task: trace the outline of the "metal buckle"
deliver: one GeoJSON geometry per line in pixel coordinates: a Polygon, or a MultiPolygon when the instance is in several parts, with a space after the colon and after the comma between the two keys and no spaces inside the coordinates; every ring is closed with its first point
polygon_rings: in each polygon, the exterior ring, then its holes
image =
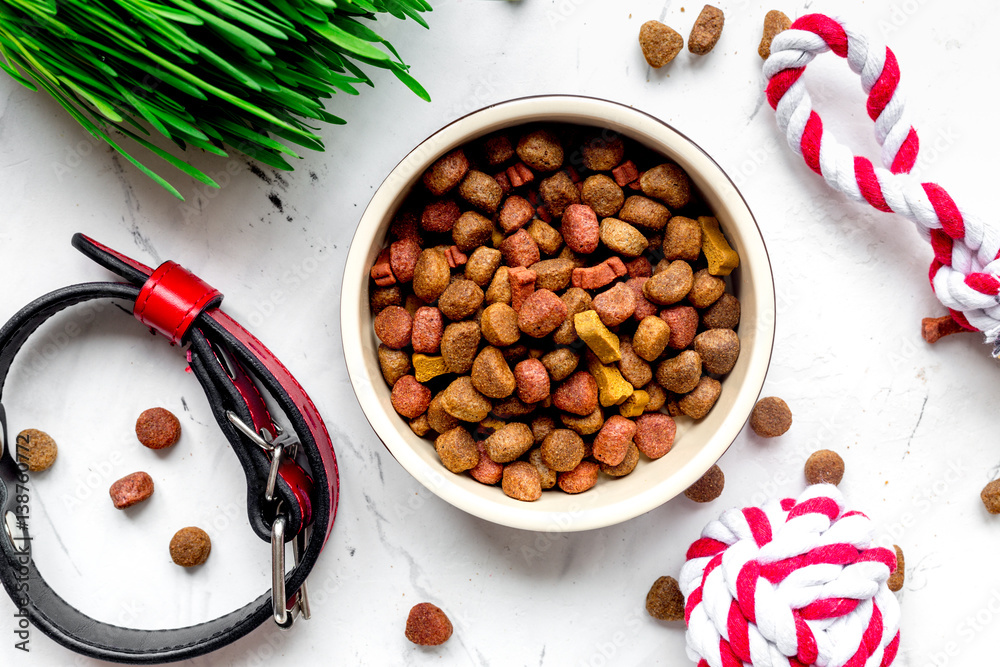
{"type": "MultiPolygon", "coordinates": [[[[306,582],[302,583],[296,597],[296,602],[291,609],[288,608],[285,586],[285,530],[288,518],[281,512],[282,507],[279,501],[274,522],[271,527],[272,577],[272,601],[273,619],[278,626],[284,629],[290,628],[296,618],[300,615],[307,620],[311,618],[306,582]]],[[[232,411],[226,411],[227,418],[241,433],[270,455],[271,461],[264,495],[267,502],[272,504],[275,500],[275,490],[279,469],[284,458],[294,458],[299,443],[293,435],[285,432],[278,425],[274,425],[277,434],[273,435],[264,428],[258,434],[232,411]]],[[[293,539],[293,557],[297,568],[307,538],[308,528],[304,528],[293,539]]]]}

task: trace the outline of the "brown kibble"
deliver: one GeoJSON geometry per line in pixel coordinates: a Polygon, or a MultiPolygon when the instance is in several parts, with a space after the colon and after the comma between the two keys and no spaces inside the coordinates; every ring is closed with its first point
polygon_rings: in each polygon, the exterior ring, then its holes
{"type": "Polygon", "coordinates": [[[713,465],[702,477],[688,488],[684,491],[685,496],[694,501],[699,503],[703,503],[712,501],[719,497],[723,491],[725,482],[725,477],[723,472],[717,465],[713,465]]]}
{"type": "Polygon", "coordinates": [[[505,234],[509,234],[520,229],[530,222],[535,213],[535,209],[528,200],[516,195],[512,195],[506,199],[500,210],[498,218],[498,223],[505,234]]]}
{"type": "Polygon", "coordinates": [[[372,314],[376,315],[382,310],[390,305],[394,305],[398,306],[402,304],[402,292],[398,283],[387,287],[378,287],[370,292],[370,306],[372,314]]]}
{"type": "Polygon", "coordinates": [[[709,307],[719,299],[725,291],[725,283],[721,278],[711,275],[707,269],[701,269],[694,274],[694,282],[690,291],[687,297],[692,306],[699,309],[709,307]]]}
{"type": "Polygon", "coordinates": [[[541,181],[539,185],[539,194],[549,212],[556,217],[561,217],[567,206],[580,203],[580,191],[564,171],[560,171],[555,174],[541,181]]]}
{"type": "Polygon", "coordinates": [[[493,407],[492,415],[499,419],[505,420],[523,417],[535,411],[536,405],[523,403],[515,394],[496,403],[493,407]]]}
{"type": "Polygon", "coordinates": [[[451,229],[452,238],[458,249],[464,252],[468,252],[489,242],[494,228],[492,221],[475,211],[466,211],[459,216],[451,229]]]}
{"type": "Polygon", "coordinates": [[[420,437],[424,437],[429,433],[431,429],[426,412],[415,419],[409,421],[409,426],[414,434],[420,437]]]}
{"type": "Polygon", "coordinates": [[[636,303],[635,311],[633,313],[633,319],[640,322],[644,318],[658,315],[659,307],[648,300],[643,293],[644,284],[648,281],[649,277],[644,276],[642,277],[630,278],[626,283],[635,295],[636,303]]]}
{"type": "Polygon", "coordinates": [[[666,259],[672,260],[679,259],[691,262],[697,261],[701,253],[702,241],[702,229],[698,221],[682,216],[674,216],[667,222],[662,248],[666,259]]]}
{"type": "Polygon", "coordinates": [[[569,429],[556,429],[547,435],[541,445],[540,450],[541,459],[547,467],[556,472],[568,472],[577,467],[583,459],[586,453],[585,443],[577,433],[569,429]]]}
{"type": "Polygon", "coordinates": [[[651,412],[642,415],[636,419],[636,432],[633,439],[636,445],[641,452],[651,459],[657,459],[668,453],[672,448],[676,432],[676,424],[671,416],[657,412],[651,412]]]}
{"type": "Polygon", "coordinates": [[[178,441],[181,434],[181,425],[176,416],[164,408],[157,407],[148,409],[142,412],[137,420],[135,427],[136,436],[143,445],[151,449],[161,449],[172,446],[178,441]]]}
{"type": "Polygon", "coordinates": [[[517,325],[517,314],[512,307],[504,303],[495,303],[490,305],[483,311],[480,321],[482,334],[491,345],[502,347],[512,345],[519,340],[521,332],[517,325]]]}
{"type": "Polygon", "coordinates": [[[576,370],[580,360],[580,356],[567,347],[560,347],[544,355],[539,359],[547,370],[552,380],[559,382],[563,380],[576,370]]]}
{"type": "Polygon", "coordinates": [[[529,502],[537,500],[541,497],[541,477],[536,466],[528,461],[516,461],[504,467],[501,485],[504,493],[508,496],[517,500],[529,502]]]}
{"type": "Polygon", "coordinates": [[[475,359],[480,339],[480,326],[473,321],[464,321],[449,324],[444,331],[440,347],[441,354],[449,371],[461,374],[469,372],[475,359]]]}
{"type": "Polygon", "coordinates": [[[441,407],[451,416],[461,421],[470,422],[480,422],[488,416],[492,407],[489,401],[476,390],[470,376],[462,376],[451,382],[447,388],[442,392],[441,407]]]}
{"type": "Polygon", "coordinates": [[[500,247],[504,260],[509,267],[528,267],[540,261],[540,251],[536,242],[525,229],[519,229],[518,231],[504,239],[500,247]]]}
{"type": "Polygon", "coordinates": [[[678,406],[681,412],[694,419],[701,419],[709,413],[721,393],[721,382],[703,375],[693,390],[678,400],[678,406]]]}
{"type": "Polygon", "coordinates": [[[640,178],[640,184],[644,194],[664,202],[671,209],[677,209],[682,208],[690,202],[691,184],[687,174],[678,165],[671,163],[664,163],[650,169],[643,173],[640,178]]]}
{"type": "Polygon", "coordinates": [[[516,148],[517,155],[526,165],[538,171],[549,172],[559,169],[563,165],[564,151],[558,138],[547,130],[537,130],[521,137],[516,148]]]}
{"type": "Polygon", "coordinates": [[[423,174],[423,182],[432,195],[441,196],[459,184],[469,169],[469,162],[462,149],[457,149],[440,158],[423,174]]]}
{"type": "Polygon", "coordinates": [[[514,375],[516,379],[518,398],[526,404],[537,403],[549,397],[550,393],[550,379],[546,368],[539,359],[527,359],[520,362],[515,366],[514,375]]]}
{"type": "Polygon", "coordinates": [[[428,407],[426,414],[429,427],[439,434],[444,433],[454,428],[460,424],[460,421],[448,413],[443,407],[444,391],[437,394],[431,401],[428,407]]]}
{"type": "Polygon", "coordinates": [[[617,134],[606,132],[599,136],[594,136],[585,140],[582,146],[582,157],[584,166],[593,171],[609,171],[622,162],[625,152],[624,140],[617,134]]]}
{"type": "Polygon", "coordinates": [[[592,307],[597,313],[603,323],[609,327],[614,327],[624,322],[631,317],[634,312],[636,303],[634,292],[626,284],[619,282],[609,289],[595,296],[592,301],[592,307]]]}
{"type": "Polygon", "coordinates": [[[465,277],[481,287],[488,285],[499,267],[502,260],[502,253],[496,249],[483,246],[475,249],[469,257],[465,266],[465,277]]]}
{"type": "Polygon", "coordinates": [[[597,174],[589,177],[584,181],[581,191],[581,200],[583,204],[592,208],[598,217],[603,218],[616,215],[624,203],[624,194],[621,188],[609,176],[602,174],[597,174]]]}
{"type": "Polygon", "coordinates": [[[433,303],[449,285],[451,276],[451,268],[444,253],[436,248],[427,248],[422,251],[418,259],[415,269],[412,284],[415,295],[426,303],[433,303]]]}
{"type": "Polygon", "coordinates": [[[112,501],[116,509],[124,509],[148,499],[154,493],[154,484],[152,478],[145,472],[139,471],[123,477],[112,484],[109,491],[112,501]]]}
{"type": "Polygon", "coordinates": [[[651,380],[653,374],[651,366],[635,352],[633,340],[622,336],[619,346],[620,359],[618,364],[622,377],[635,389],[639,389],[651,380]]]}
{"type": "Polygon", "coordinates": [[[514,422],[505,425],[485,439],[485,449],[489,457],[497,463],[509,463],[519,458],[529,450],[534,444],[534,438],[530,428],[526,423],[514,422]]]}
{"type": "Polygon", "coordinates": [[[740,318],[740,301],[734,296],[725,292],[717,301],[704,311],[702,312],[701,321],[702,326],[707,329],[722,329],[726,328],[733,329],[738,325],[740,318]]]}
{"type": "Polygon", "coordinates": [[[560,414],[560,419],[563,425],[582,436],[597,433],[604,424],[604,417],[602,409],[598,406],[590,414],[583,416],[577,416],[565,413],[560,414]]]}
{"type": "Polygon", "coordinates": [[[551,469],[544,463],[541,453],[541,449],[536,447],[529,452],[528,458],[529,462],[533,464],[539,472],[541,487],[544,490],[552,488],[557,484],[557,472],[551,469]]]}
{"type": "Polygon", "coordinates": [[[541,289],[547,289],[554,292],[561,291],[569,286],[574,266],[574,262],[568,259],[556,258],[541,261],[535,264],[531,265],[530,269],[536,273],[535,287],[541,289]]]}
{"type": "Polygon", "coordinates": [[[804,469],[807,484],[817,484],[826,483],[837,485],[841,482],[845,471],[845,464],[840,455],[831,450],[823,449],[815,452],[807,459],[804,469]]]}
{"type": "Polygon", "coordinates": [[[724,13],[716,7],[709,5],[705,5],[697,19],[688,38],[688,48],[691,53],[698,55],[704,55],[712,50],[720,38],[724,24],[724,13]]]}
{"type": "Polygon", "coordinates": [[[454,321],[466,319],[478,310],[485,298],[482,289],[473,281],[460,278],[451,282],[439,298],[438,307],[445,316],[454,321]]]}
{"type": "Polygon", "coordinates": [[[539,219],[534,219],[526,229],[529,235],[535,242],[542,254],[549,256],[555,255],[563,246],[563,239],[561,234],[556,228],[544,221],[539,219]]]}
{"type": "Polygon", "coordinates": [[[540,445],[546,436],[554,430],[556,426],[555,421],[550,415],[543,415],[535,418],[530,423],[535,445],[540,445]]]}
{"type": "Polygon", "coordinates": [[[470,475],[477,481],[486,485],[495,485],[501,481],[504,466],[491,460],[485,450],[485,446],[483,442],[477,442],[476,445],[479,455],[478,464],[469,470],[470,475]]]}
{"type": "Polygon", "coordinates": [[[639,34],[639,43],[646,62],[653,68],[660,68],[672,61],[683,48],[683,37],[673,29],[658,21],[652,20],[646,22],[641,26],[639,34]]]}
{"type": "Polygon", "coordinates": [[[486,301],[491,304],[496,303],[503,303],[510,304],[512,297],[509,276],[509,269],[505,266],[499,266],[494,275],[489,287],[486,292],[486,301]]]}
{"type": "Polygon", "coordinates": [[[673,349],[686,349],[693,341],[697,331],[699,320],[697,311],[689,306],[679,306],[661,311],[659,315],[668,325],[670,329],[670,337],[667,346],[673,349]]]}
{"type": "Polygon", "coordinates": [[[646,281],[643,286],[644,296],[651,302],[662,305],[669,305],[681,301],[690,291],[694,282],[693,273],[689,264],[682,260],[675,260],[664,270],[657,273],[646,281]]]}
{"type": "Polygon", "coordinates": [[[627,198],[618,215],[619,219],[645,229],[656,231],[662,230],[667,225],[671,215],[667,207],[649,198],[638,195],[634,195],[627,198]]]}
{"type": "Polygon", "coordinates": [[[601,242],[613,252],[626,257],[638,257],[647,249],[648,242],[645,236],[630,224],[614,218],[607,217],[600,223],[599,232],[601,242]]]}
{"type": "Polygon", "coordinates": [[[492,215],[497,211],[503,197],[503,191],[497,181],[492,177],[480,171],[470,170],[465,176],[459,186],[459,195],[471,205],[492,215]]]}
{"type": "Polygon", "coordinates": [[[599,467],[602,473],[614,478],[623,477],[633,472],[640,459],[640,453],[634,442],[629,442],[625,456],[619,464],[613,466],[603,462],[599,462],[599,467]]]}
{"type": "Polygon", "coordinates": [[[540,289],[533,292],[523,303],[518,313],[518,326],[523,333],[535,338],[540,338],[550,333],[559,327],[567,319],[568,311],[566,304],[550,290],[540,289]]]}
{"type": "Polygon", "coordinates": [[[384,345],[380,344],[377,351],[382,374],[387,384],[391,387],[403,376],[412,370],[410,355],[406,352],[401,350],[395,350],[384,345]]]}
{"type": "Polygon", "coordinates": [[[431,391],[411,375],[404,375],[393,385],[390,398],[393,407],[399,414],[409,419],[413,419],[426,412],[432,397],[431,391]]]}
{"type": "Polygon", "coordinates": [[[590,415],[598,406],[598,387],[597,382],[591,374],[585,371],[577,371],[559,386],[553,394],[553,403],[559,409],[580,416],[590,415]]]}
{"type": "Polygon", "coordinates": [[[694,340],[694,349],[701,356],[704,368],[708,372],[714,374],[724,374],[730,372],[735,365],[740,353],[740,342],[736,333],[730,329],[711,329],[697,335],[694,340]]]}
{"type": "Polygon", "coordinates": [[[518,387],[515,377],[501,351],[492,346],[486,346],[479,352],[472,366],[471,375],[473,386],[485,396],[496,399],[508,397],[518,387]]]}
{"type": "Polygon", "coordinates": [[[561,228],[565,244],[573,251],[582,254],[588,254],[593,252],[597,249],[600,239],[600,228],[595,211],[585,204],[572,204],[566,208],[563,215],[561,228]]]}
{"type": "Polygon", "coordinates": [[[170,555],[174,563],[183,567],[192,567],[203,564],[209,556],[211,551],[211,541],[209,535],[202,529],[195,527],[186,527],[178,531],[171,540],[169,546],[170,555]]]}
{"type": "Polygon", "coordinates": [[[981,493],[981,499],[989,514],[1000,514],[1000,480],[994,480],[987,484],[983,489],[981,493]]]}
{"type": "Polygon", "coordinates": [[[749,423],[752,429],[757,435],[768,438],[782,435],[789,429],[792,423],[792,414],[785,401],[777,397],[767,397],[758,401],[752,411],[749,419],[749,423]]]}
{"type": "Polygon", "coordinates": [[[642,388],[649,395],[649,401],[645,408],[645,413],[656,413],[664,406],[667,400],[667,393],[657,382],[651,382],[642,388]]]}
{"type": "Polygon", "coordinates": [[[661,576],[654,583],[646,597],[646,608],[648,613],[658,620],[671,621],[685,621],[685,600],[677,581],[671,576],[661,576]]]}
{"type": "Polygon", "coordinates": [[[593,455],[599,461],[612,466],[616,466],[624,460],[637,429],[636,424],[632,421],[619,415],[614,415],[608,418],[593,442],[593,455]]]}
{"type": "Polygon", "coordinates": [[[577,467],[572,470],[567,472],[559,473],[557,482],[560,489],[567,493],[572,494],[581,493],[590,489],[596,484],[600,470],[598,464],[590,461],[582,461],[577,467]]]}
{"type": "Polygon", "coordinates": [[[567,305],[567,318],[553,334],[553,341],[559,345],[571,345],[578,339],[574,321],[575,315],[591,308],[592,300],[590,296],[583,288],[575,286],[566,290],[560,298],[567,305]]]}
{"type": "Polygon", "coordinates": [[[654,361],[663,353],[670,339],[671,329],[664,319],[654,315],[643,318],[637,327],[632,340],[632,346],[638,356],[647,361],[654,361]]]}
{"type": "Polygon", "coordinates": [[[449,198],[432,201],[424,207],[420,220],[420,226],[428,232],[445,233],[450,231],[461,214],[458,204],[453,200],[449,198]]]}
{"type": "Polygon", "coordinates": [[[514,158],[515,154],[513,145],[508,135],[504,134],[498,134],[490,136],[483,141],[483,153],[488,164],[492,166],[498,166],[514,158]]]}
{"type": "Polygon", "coordinates": [[[449,639],[453,632],[453,626],[445,613],[440,608],[430,603],[424,602],[416,605],[409,612],[406,624],[405,633],[406,638],[415,644],[426,646],[434,646],[441,645],[449,639]]]}
{"type": "MultiPolygon", "coordinates": [[[[52,466],[58,456],[58,448],[56,442],[45,432],[35,429],[27,429],[20,432],[16,437],[16,454],[18,462],[27,465],[29,471],[37,472],[46,470],[52,466]]],[[[179,422],[177,428],[179,433],[179,422]]]]}
{"type": "Polygon", "coordinates": [[[656,379],[658,384],[665,389],[675,393],[684,394],[693,390],[697,385],[701,377],[702,363],[701,356],[694,350],[685,350],[673,358],[661,362],[656,371],[656,379]]]}
{"type": "Polygon", "coordinates": [[[958,333],[970,331],[962,326],[949,315],[936,318],[922,318],[921,334],[925,341],[932,344],[946,336],[958,333]]]}
{"type": "Polygon", "coordinates": [[[887,586],[891,592],[897,592],[902,589],[905,581],[905,562],[902,549],[898,545],[894,545],[894,549],[896,556],[896,567],[887,581],[887,586]]]}
{"type": "Polygon", "coordinates": [[[437,437],[435,441],[435,449],[443,465],[452,472],[459,473],[474,468],[479,462],[479,451],[473,438],[464,427],[458,426],[437,437]]]}
{"type": "Polygon", "coordinates": [[[792,22],[790,18],[780,11],[776,10],[771,10],[767,12],[764,20],[762,38],[758,49],[758,53],[762,59],[766,60],[770,56],[771,50],[771,44],[775,36],[787,29],[791,26],[792,22]]]}

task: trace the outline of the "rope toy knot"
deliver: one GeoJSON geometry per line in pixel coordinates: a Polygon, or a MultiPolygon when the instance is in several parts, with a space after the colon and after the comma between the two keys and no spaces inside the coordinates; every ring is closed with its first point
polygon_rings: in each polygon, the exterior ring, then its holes
{"type": "Polygon", "coordinates": [[[919,232],[931,245],[935,254],[928,274],[936,296],[948,308],[954,320],[965,329],[983,331],[987,342],[994,344],[993,357],[1000,357],[1000,230],[959,207],[945,189],[935,183],[921,183],[909,174],[919,153],[919,140],[915,130],[906,120],[904,100],[899,86],[900,74],[898,63],[891,49],[870,44],[864,36],[847,29],[843,24],[823,14],[810,14],[797,19],[790,28],[773,38],[770,57],[764,62],[768,102],[776,112],[777,123],[794,151],[832,187],[855,201],[866,202],[880,211],[899,213],[916,223],[919,232]],[[801,76],[815,56],[828,51],[846,59],[852,71],[859,75],[867,100],[867,113],[873,121],[884,167],[875,167],[869,159],[855,155],[825,131],[820,117],[812,108],[812,102],[801,76]]]}
{"type": "Polygon", "coordinates": [[[843,497],[835,485],[812,485],[797,498],[773,501],[764,506],[728,510],[704,529],[702,537],[690,546],[678,583],[686,599],[687,652],[699,667],[886,667],[892,664],[899,648],[899,605],[886,583],[896,566],[895,552],[874,545],[872,520],[858,511],[846,511],[843,497]]]}

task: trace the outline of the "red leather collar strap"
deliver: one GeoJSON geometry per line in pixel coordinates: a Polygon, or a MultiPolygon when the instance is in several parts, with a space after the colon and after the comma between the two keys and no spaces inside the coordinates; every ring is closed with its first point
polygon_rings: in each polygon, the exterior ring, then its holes
{"type": "MultiPolygon", "coordinates": [[[[251,526],[260,537],[273,541],[279,503],[265,503],[261,498],[270,466],[270,455],[232,425],[233,416],[257,432],[277,435],[277,424],[271,414],[282,414],[286,433],[294,435],[298,442],[298,456],[281,459],[274,494],[279,501],[288,539],[301,538],[311,524],[311,533],[301,549],[301,557],[283,581],[290,606],[295,600],[331,531],[338,506],[339,471],[329,434],[314,404],[286,367],[254,336],[218,308],[222,294],[179,266],[169,261],[155,271],[78,233],[73,240],[74,247],[127,280],[128,283],[88,283],[66,287],[39,298],[17,313],[0,329],[0,392],[17,351],[40,324],[62,309],[93,299],[120,299],[133,303],[135,317],[173,342],[189,344],[186,357],[205,394],[218,424],[248,476],[247,506],[251,526]]],[[[19,609],[24,609],[33,625],[69,649],[107,661],[141,664],[161,663],[199,656],[231,643],[273,616],[270,591],[242,608],[196,627],[146,631],[108,625],[89,618],[69,605],[48,586],[30,558],[30,536],[0,529],[0,581],[19,609]]],[[[12,451],[0,452],[0,525],[15,514],[15,488],[22,475],[12,451]]],[[[6,416],[0,404],[0,424],[6,442],[6,416]]]]}

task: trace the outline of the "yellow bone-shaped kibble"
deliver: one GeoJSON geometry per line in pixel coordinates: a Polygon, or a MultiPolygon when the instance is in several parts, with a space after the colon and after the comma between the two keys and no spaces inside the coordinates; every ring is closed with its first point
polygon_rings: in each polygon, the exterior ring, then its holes
{"type": "Polygon", "coordinates": [[[596,356],[588,355],[588,370],[597,382],[599,390],[599,402],[604,407],[621,404],[634,392],[633,386],[623,378],[617,366],[604,365],[596,356]]]}
{"type": "Polygon", "coordinates": [[[612,363],[621,360],[619,338],[604,325],[596,311],[591,309],[574,315],[574,324],[577,334],[600,360],[604,364],[612,363]]]}
{"type": "Polygon", "coordinates": [[[709,273],[713,275],[729,275],[739,264],[739,256],[728,243],[720,229],[717,219],[713,217],[702,216],[697,219],[702,229],[702,249],[708,263],[709,273]]]}
{"type": "Polygon", "coordinates": [[[419,382],[424,383],[438,376],[445,374],[449,372],[443,356],[433,356],[417,353],[412,355],[412,363],[414,370],[415,379],[419,382]]]}
{"type": "Polygon", "coordinates": [[[620,406],[620,412],[621,416],[628,418],[638,417],[642,415],[650,399],[649,394],[643,390],[635,390],[620,406]]]}

